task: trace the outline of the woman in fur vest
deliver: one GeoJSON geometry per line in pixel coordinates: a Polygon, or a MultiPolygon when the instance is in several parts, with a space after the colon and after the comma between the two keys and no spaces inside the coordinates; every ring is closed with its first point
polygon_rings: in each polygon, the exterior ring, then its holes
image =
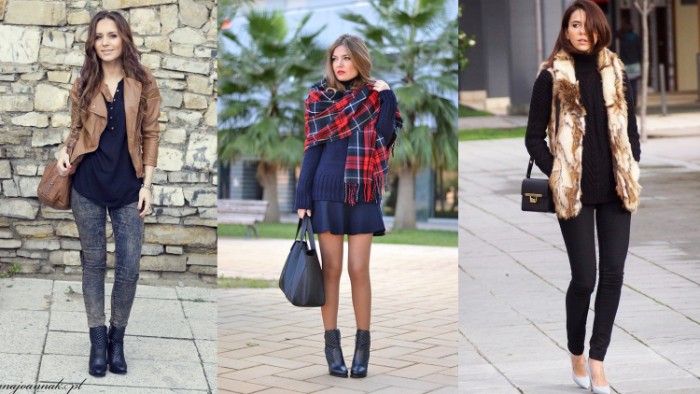
{"type": "Polygon", "coordinates": [[[590,0],[575,0],[564,12],[560,32],[552,53],[544,64],[534,85],[525,141],[528,151],[539,168],[548,176],[557,215],[567,250],[572,277],[566,295],[567,342],[572,364],[572,376],[575,383],[596,393],[610,393],[603,365],[620,299],[624,268],[629,243],[631,213],[638,209],[640,188],[638,184],[640,149],[633,99],[623,64],[616,54],[607,49],[612,37],[611,30],[601,9],[590,0]],[[599,249],[599,277],[588,363],[584,354],[587,315],[596,280],[596,253],[594,236],[597,232],[599,249]]]}

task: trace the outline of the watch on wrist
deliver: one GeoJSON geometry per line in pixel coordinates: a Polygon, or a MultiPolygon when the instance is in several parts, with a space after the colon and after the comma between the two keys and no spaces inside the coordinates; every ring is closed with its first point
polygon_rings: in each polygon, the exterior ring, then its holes
{"type": "Polygon", "coordinates": [[[141,188],[147,189],[152,192],[153,190],[153,185],[152,183],[146,184],[145,183],[141,185],[141,188]]]}

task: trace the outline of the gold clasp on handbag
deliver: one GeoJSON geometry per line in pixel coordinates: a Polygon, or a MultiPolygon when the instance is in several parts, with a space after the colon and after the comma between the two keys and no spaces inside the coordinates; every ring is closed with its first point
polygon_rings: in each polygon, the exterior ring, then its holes
{"type": "Polygon", "coordinates": [[[538,198],[543,197],[543,195],[542,194],[532,193],[525,193],[525,196],[529,197],[530,203],[536,204],[538,198]]]}

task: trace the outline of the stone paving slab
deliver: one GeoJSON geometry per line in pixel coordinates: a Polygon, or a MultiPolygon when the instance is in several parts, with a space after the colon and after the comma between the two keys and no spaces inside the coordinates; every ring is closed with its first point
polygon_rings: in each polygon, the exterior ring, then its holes
{"type": "MultiPolygon", "coordinates": [[[[88,355],[90,344],[80,282],[24,278],[0,279],[0,384],[48,384],[62,381],[67,392],[71,384],[81,384],[79,393],[165,393],[174,391],[184,393],[210,393],[216,391],[216,307],[214,289],[139,286],[125,339],[125,346],[129,371],[126,375],[107,374],[104,378],[91,377],[87,372],[88,355]]],[[[106,285],[106,317],[108,322],[111,284],[106,285]]],[[[34,389],[16,392],[34,393],[34,389]]]]}
{"type": "MultiPolygon", "coordinates": [[[[457,393],[457,248],[374,244],[371,263],[373,302],[372,331],[372,352],[369,377],[363,379],[337,378],[328,375],[323,348],[323,329],[319,308],[297,308],[288,303],[279,289],[219,289],[218,388],[220,392],[247,393],[325,393],[457,393]]],[[[242,239],[223,239],[219,240],[219,273],[224,275],[269,279],[277,279],[291,244],[290,240],[242,239]],[[235,252],[236,260],[225,258],[235,252]]],[[[344,274],[341,283],[341,299],[338,323],[341,333],[346,363],[350,365],[354,343],[355,326],[348,275],[344,274]]]]}
{"type": "Polygon", "coordinates": [[[51,292],[52,285],[50,281],[28,278],[22,281],[10,282],[0,282],[0,286],[4,287],[3,291],[0,291],[0,311],[9,310],[19,310],[48,311],[50,304],[50,298],[46,295],[51,292]]]}
{"type": "MultiPolygon", "coordinates": [[[[665,116],[658,114],[647,114],[646,127],[648,137],[652,138],[685,137],[700,136],[700,112],[696,111],[675,113],[665,116]]],[[[527,116],[495,115],[497,116],[487,116],[465,117],[458,119],[458,126],[459,130],[463,130],[487,128],[500,128],[507,129],[527,126],[527,116]]],[[[641,121],[639,116],[637,116],[637,123],[641,128],[641,121]]]]}
{"type": "MultiPolygon", "coordinates": [[[[566,340],[564,298],[570,275],[563,239],[553,215],[520,212],[519,189],[528,158],[523,140],[464,142],[459,145],[460,165],[459,274],[460,352],[459,389],[466,393],[570,393],[582,392],[571,381],[566,340]]],[[[700,244],[700,211],[697,204],[697,192],[700,188],[700,137],[652,139],[642,145],[642,201],[639,211],[633,215],[631,244],[626,266],[621,303],[606,363],[607,374],[615,393],[700,393],[700,320],[698,314],[700,295],[700,244]]],[[[595,314],[589,312],[589,331],[595,314]]]]}

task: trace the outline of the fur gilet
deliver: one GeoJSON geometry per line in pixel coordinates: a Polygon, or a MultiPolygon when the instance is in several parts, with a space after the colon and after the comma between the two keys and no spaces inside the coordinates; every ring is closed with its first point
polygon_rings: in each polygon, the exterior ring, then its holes
{"type": "MultiPolygon", "coordinates": [[[[557,218],[568,219],[577,216],[582,207],[581,199],[582,155],[586,109],[580,104],[580,88],[576,77],[572,56],[562,51],[555,56],[552,67],[548,68],[553,78],[553,95],[551,116],[547,130],[550,151],[553,156],[553,169],[548,181],[552,190],[557,218]]],[[[625,97],[623,74],[624,66],[615,53],[605,48],[598,53],[597,67],[601,76],[603,93],[608,119],[608,132],[617,194],[628,211],[633,212],[638,208],[641,188],[639,184],[639,167],[634,159],[628,135],[627,103],[625,97]]]]}

